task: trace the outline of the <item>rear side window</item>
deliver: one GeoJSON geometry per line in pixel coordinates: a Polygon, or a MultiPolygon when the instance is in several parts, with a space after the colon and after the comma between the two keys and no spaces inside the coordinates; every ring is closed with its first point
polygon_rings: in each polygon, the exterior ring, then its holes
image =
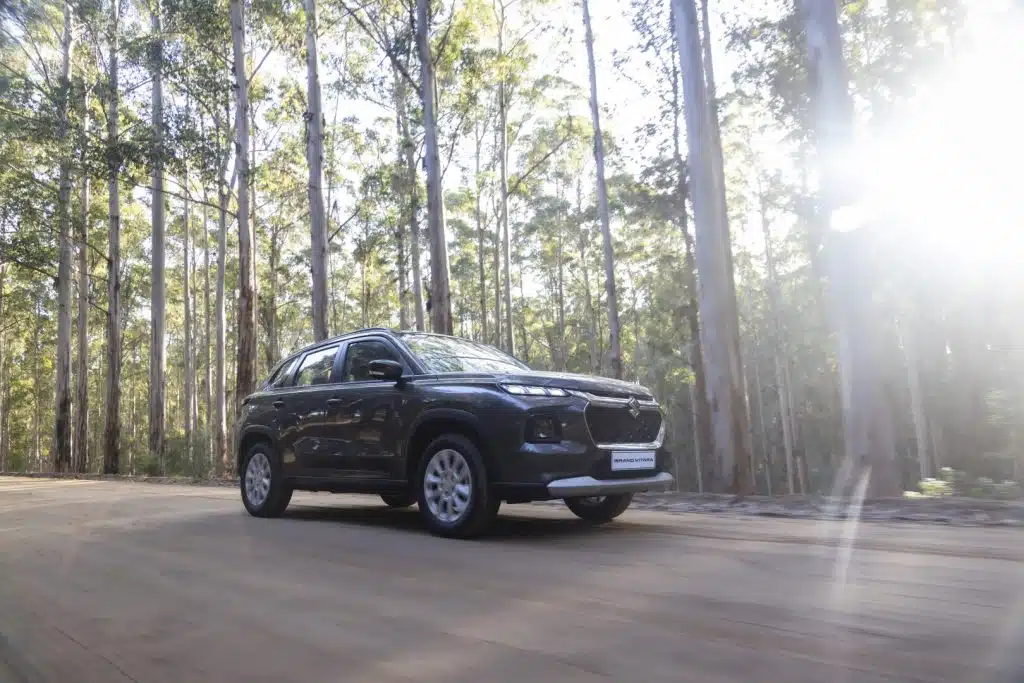
{"type": "Polygon", "coordinates": [[[331,374],[334,364],[334,360],[338,350],[339,346],[333,346],[311,352],[305,356],[295,378],[294,386],[308,386],[326,384],[330,382],[331,374]]]}
{"type": "Polygon", "coordinates": [[[270,389],[279,388],[285,386],[299,360],[299,357],[294,357],[283,364],[267,383],[266,387],[270,389]]]}

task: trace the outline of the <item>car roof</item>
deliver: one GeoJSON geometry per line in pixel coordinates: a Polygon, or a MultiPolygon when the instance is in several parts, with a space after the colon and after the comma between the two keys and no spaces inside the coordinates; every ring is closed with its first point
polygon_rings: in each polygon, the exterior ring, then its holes
{"type": "Polygon", "coordinates": [[[395,335],[396,331],[388,328],[378,327],[370,327],[349,332],[307,345],[290,354],[285,358],[291,358],[321,347],[335,343],[346,341],[364,335],[374,333],[382,333],[391,335],[395,335]]]}

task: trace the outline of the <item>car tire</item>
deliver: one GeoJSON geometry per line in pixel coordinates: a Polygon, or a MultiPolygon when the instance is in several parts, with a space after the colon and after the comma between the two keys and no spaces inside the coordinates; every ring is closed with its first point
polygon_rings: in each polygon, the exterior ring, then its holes
{"type": "Polygon", "coordinates": [[[445,434],[433,440],[424,451],[420,460],[417,479],[417,498],[420,513],[427,528],[436,535],[454,538],[471,538],[484,532],[497,514],[501,501],[493,494],[481,454],[471,440],[460,434],[445,434]],[[445,482],[444,476],[452,477],[445,482]]]}
{"type": "Polygon", "coordinates": [[[596,524],[608,523],[622,514],[630,505],[633,497],[633,493],[626,493],[595,497],[577,497],[564,499],[565,505],[579,518],[589,523],[596,524]]]}
{"type": "Polygon", "coordinates": [[[246,454],[243,464],[240,480],[240,487],[243,504],[250,515],[263,518],[281,517],[289,503],[293,492],[291,485],[284,480],[280,459],[269,443],[261,442],[253,445],[246,454]]]}
{"type": "Polygon", "coordinates": [[[381,498],[388,507],[394,509],[401,509],[410,507],[417,502],[415,495],[410,492],[404,492],[402,493],[395,493],[381,494],[381,498]]]}

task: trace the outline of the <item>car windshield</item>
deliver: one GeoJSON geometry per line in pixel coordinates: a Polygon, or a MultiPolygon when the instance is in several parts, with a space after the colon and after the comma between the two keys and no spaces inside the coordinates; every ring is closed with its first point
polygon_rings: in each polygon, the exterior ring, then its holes
{"type": "Polygon", "coordinates": [[[504,372],[529,369],[526,365],[513,357],[490,346],[457,338],[423,334],[403,334],[402,339],[423,363],[429,372],[438,373],[463,372],[504,372]]]}

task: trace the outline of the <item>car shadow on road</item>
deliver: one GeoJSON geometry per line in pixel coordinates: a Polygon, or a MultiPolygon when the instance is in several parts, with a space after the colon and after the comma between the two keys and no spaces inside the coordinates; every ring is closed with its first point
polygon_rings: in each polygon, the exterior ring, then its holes
{"type": "MultiPolygon", "coordinates": [[[[499,540],[506,541],[603,535],[615,534],[618,525],[596,526],[575,518],[565,517],[553,517],[516,514],[516,505],[504,508],[479,540],[499,540]]],[[[380,505],[350,506],[338,507],[291,505],[284,515],[284,519],[327,522],[338,522],[369,527],[384,528],[426,534],[426,530],[415,506],[407,509],[396,510],[380,505]]]]}

